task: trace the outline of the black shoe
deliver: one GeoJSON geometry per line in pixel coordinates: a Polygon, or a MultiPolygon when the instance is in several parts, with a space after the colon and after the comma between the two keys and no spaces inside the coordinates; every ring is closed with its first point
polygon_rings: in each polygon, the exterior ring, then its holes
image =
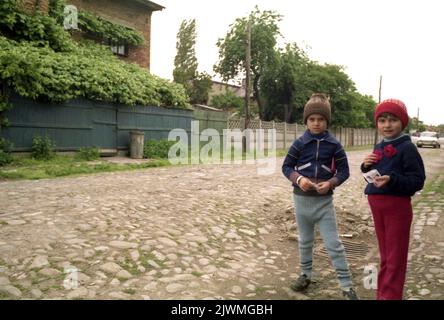
{"type": "Polygon", "coordinates": [[[299,292],[303,291],[307,289],[311,282],[311,280],[307,278],[308,277],[304,274],[302,274],[297,280],[293,281],[291,285],[290,286],[291,289],[297,292],[299,292]]]}
{"type": "Polygon", "coordinates": [[[351,289],[347,291],[343,290],[343,295],[346,299],[351,300],[359,300],[359,299],[354,289],[352,287],[351,289]]]}

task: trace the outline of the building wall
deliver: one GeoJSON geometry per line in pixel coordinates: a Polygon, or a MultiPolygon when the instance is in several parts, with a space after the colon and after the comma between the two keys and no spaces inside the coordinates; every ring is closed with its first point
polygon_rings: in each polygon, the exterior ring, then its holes
{"type": "Polygon", "coordinates": [[[146,7],[133,1],[115,0],[69,0],[65,3],[75,5],[78,9],[82,9],[93,12],[107,20],[133,29],[141,33],[144,39],[144,44],[137,47],[130,46],[128,57],[119,57],[122,59],[129,62],[134,62],[145,68],[150,69],[150,53],[151,31],[151,16],[152,12],[146,7]]]}
{"type": "Polygon", "coordinates": [[[240,97],[244,97],[245,95],[245,91],[243,87],[220,82],[216,81],[213,81],[212,86],[209,93],[209,99],[210,101],[213,96],[225,93],[226,91],[230,91],[234,93],[236,95],[240,97]]]}
{"type": "MultiPolygon", "coordinates": [[[[66,0],[66,4],[70,4],[74,5],[79,9],[87,10],[96,14],[107,20],[133,29],[141,33],[144,39],[144,44],[136,47],[130,45],[128,57],[119,57],[124,61],[137,63],[143,68],[150,69],[150,53],[151,31],[151,19],[152,11],[145,6],[134,1],[118,0],[66,0]]],[[[27,13],[32,14],[36,12],[38,7],[42,11],[47,13],[49,0],[21,0],[21,6],[27,13]]]]}
{"type": "Polygon", "coordinates": [[[20,7],[26,12],[29,14],[35,14],[37,10],[39,10],[46,13],[48,12],[48,5],[49,1],[47,0],[39,0],[41,1],[35,0],[21,0],[18,2],[20,7]]]}

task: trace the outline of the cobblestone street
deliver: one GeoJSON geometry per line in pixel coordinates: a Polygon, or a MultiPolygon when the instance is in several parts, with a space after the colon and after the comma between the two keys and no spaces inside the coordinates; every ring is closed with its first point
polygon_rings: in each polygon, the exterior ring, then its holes
{"type": "MultiPolygon", "coordinates": [[[[294,221],[291,184],[282,176],[279,158],[273,175],[258,175],[256,165],[209,165],[172,167],[34,181],[0,181],[0,299],[342,299],[334,271],[325,256],[321,241],[317,238],[314,262],[315,282],[306,294],[292,293],[288,284],[298,275],[297,230],[294,221]]],[[[412,231],[406,298],[442,299],[444,290],[444,223],[441,218],[444,202],[441,191],[429,191],[415,197],[415,219],[412,231]]],[[[374,299],[374,291],[363,287],[364,267],[371,263],[378,264],[378,254],[371,215],[363,192],[365,182],[359,172],[360,163],[367,151],[348,151],[351,178],[334,192],[340,233],[345,244],[358,293],[365,299],[374,299]]],[[[420,149],[426,165],[427,181],[439,184],[444,178],[444,150],[420,149]]]]}

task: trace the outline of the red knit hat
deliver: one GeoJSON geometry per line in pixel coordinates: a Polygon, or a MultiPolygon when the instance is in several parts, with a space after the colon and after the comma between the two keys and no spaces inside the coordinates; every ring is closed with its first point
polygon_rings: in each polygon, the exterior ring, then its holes
{"type": "Polygon", "coordinates": [[[401,101],[397,99],[387,99],[378,104],[375,111],[374,119],[377,127],[377,121],[381,114],[386,112],[394,115],[398,118],[399,118],[402,124],[403,128],[403,129],[408,125],[409,119],[408,113],[405,104],[401,101]]]}

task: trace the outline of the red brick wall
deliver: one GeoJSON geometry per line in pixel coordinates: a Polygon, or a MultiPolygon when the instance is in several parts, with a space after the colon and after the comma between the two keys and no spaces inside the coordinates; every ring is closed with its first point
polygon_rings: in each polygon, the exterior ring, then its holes
{"type": "Polygon", "coordinates": [[[145,68],[150,69],[150,49],[151,27],[151,11],[144,6],[131,1],[119,0],[67,0],[66,3],[74,5],[79,9],[84,9],[96,13],[107,20],[133,29],[141,33],[144,39],[144,44],[137,47],[130,46],[128,57],[122,57],[123,60],[136,63],[145,68]]]}
{"type": "Polygon", "coordinates": [[[48,0],[39,0],[41,1],[35,0],[19,0],[18,2],[20,7],[26,12],[29,14],[35,14],[38,9],[39,9],[43,12],[47,13],[48,11],[48,0]]]}

